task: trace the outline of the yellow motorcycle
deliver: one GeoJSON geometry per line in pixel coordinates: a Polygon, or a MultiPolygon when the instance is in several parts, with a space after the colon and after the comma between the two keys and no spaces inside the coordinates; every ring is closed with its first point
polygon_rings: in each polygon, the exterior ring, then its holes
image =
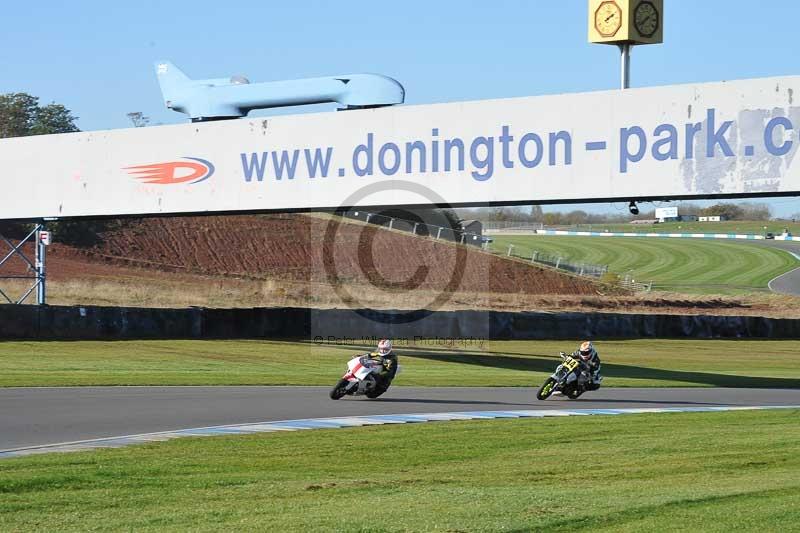
{"type": "Polygon", "coordinates": [[[537,398],[540,400],[545,400],[556,392],[560,392],[571,399],[576,399],[584,393],[587,389],[587,384],[591,381],[588,374],[579,360],[563,352],[560,353],[562,361],[551,376],[550,375],[537,392],[537,398]]]}

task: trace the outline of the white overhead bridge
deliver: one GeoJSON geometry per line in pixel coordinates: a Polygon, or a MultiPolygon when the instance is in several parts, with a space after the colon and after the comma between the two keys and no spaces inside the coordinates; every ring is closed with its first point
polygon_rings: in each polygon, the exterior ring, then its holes
{"type": "MultiPolygon", "coordinates": [[[[326,210],[348,207],[511,204],[800,195],[800,162],[795,158],[800,141],[800,76],[727,82],[442,104],[383,107],[342,112],[205,122],[0,140],[0,158],[2,162],[0,219],[37,220],[55,218],[326,210]]],[[[163,85],[166,104],[196,120],[237,117],[266,104],[330,101],[357,108],[397,104],[404,98],[402,87],[391,78],[356,75],[254,85],[238,78],[192,81],[163,61],[157,65],[160,77],[173,76],[163,85]],[[274,99],[252,90],[272,86],[274,99]]]]}

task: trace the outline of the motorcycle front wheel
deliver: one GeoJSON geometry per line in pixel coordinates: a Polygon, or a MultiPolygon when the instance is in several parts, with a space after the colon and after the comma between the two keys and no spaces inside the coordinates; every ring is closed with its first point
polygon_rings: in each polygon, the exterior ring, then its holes
{"type": "Polygon", "coordinates": [[[343,397],[346,393],[346,389],[349,383],[349,381],[345,379],[341,379],[330,391],[329,395],[332,400],[337,400],[343,397]]]}
{"type": "Polygon", "coordinates": [[[537,393],[537,398],[540,400],[545,400],[555,391],[556,380],[550,376],[539,389],[537,393]]]}

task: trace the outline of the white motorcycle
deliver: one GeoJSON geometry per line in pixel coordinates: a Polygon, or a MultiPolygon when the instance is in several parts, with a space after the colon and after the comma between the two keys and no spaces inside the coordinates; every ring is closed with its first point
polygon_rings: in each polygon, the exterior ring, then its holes
{"type": "MultiPolygon", "coordinates": [[[[377,398],[389,389],[391,382],[379,383],[375,376],[383,371],[383,366],[381,362],[366,355],[360,355],[350,360],[347,364],[347,370],[343,376],[331,390],[329,395],[331,399],[337,400],[347,395],[359,396],[363,395],[369,398],[377,398]]],[[[395,376],[400,370],[399,364],[395,376]]]]}

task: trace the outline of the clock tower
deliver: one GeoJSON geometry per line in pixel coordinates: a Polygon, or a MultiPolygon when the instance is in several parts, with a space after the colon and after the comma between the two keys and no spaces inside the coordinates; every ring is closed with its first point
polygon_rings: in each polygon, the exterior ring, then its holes
{"type": "Polygon", "coordinates": [[[632,45],[657,44],[663,42],[663,0],[589,0],[588,39],[590,43],[609,44],[614,44],[619,47],[621,54],[621,89],[627,89],[630,85],[630,54],[632,45]]]}
{"type": "Polygon", "coordinates": [[[588,40],[592,43],[625,45],[655,44],[663,42],[663,0],[589,0],[589,21],[588,40]]]}

